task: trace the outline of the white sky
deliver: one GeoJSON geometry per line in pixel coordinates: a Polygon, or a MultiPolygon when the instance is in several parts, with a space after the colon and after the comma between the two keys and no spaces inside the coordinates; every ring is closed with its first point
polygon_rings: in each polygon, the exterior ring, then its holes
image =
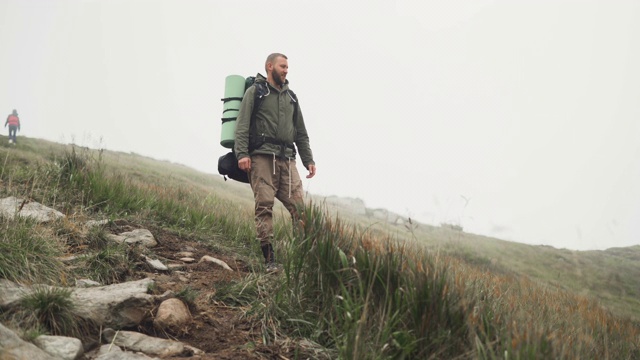
{"type": "Polygon", "coordinates": [[[459,223],[468,231],[526,243],[584,250],[640,244],[640,1],[523,1],[455,0],[283,1],[270,3],[261,1],[147,0],[0,0],[0,115],[19,109],[23,135],[136,153],[182,163],[209,173],[217,173],[217,158],[227,152],[219,145],[224,79],[229,74],[253,75],[263,71],[266,55],[280,51],[289,57],[291,87],[300,98],[318,169],[317,177],[303,183],[312,194],[361,197],[369,207],[383,207],[430,224],[459,223]]]}

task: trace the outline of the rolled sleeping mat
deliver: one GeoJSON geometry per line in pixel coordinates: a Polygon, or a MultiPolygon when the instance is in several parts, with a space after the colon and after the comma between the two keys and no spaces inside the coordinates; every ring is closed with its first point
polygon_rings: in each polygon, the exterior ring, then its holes
{"type": "Polygon", "coordinates": [[[237,116],[239,111],[242,98],[244,94],[246,80],[243,76],[237,75],[228,75],[225,80],[225,89],[223,101],[222,127],[220,144],[224,147],[233,149],[235,137],[235,129],[237,116]]]}

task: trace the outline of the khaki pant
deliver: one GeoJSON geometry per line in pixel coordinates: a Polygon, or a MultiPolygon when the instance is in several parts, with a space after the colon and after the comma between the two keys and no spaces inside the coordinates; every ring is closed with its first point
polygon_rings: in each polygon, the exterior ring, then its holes
{"type": "Polygon", "coordinates": [[[258,154],[251,156],[251,166],[250,179],[255,201],[255,218],[257,234],[261,246],[270,244],[273,237],[273,209],[275,198],[281,201],[291,215],[293,220],[297,221],[298,217],[297,208],[304,204],[302,184],[296,165],[295,159],[290,160],[277,158],[277,156],[274,161],[274,156],[258,154]]]}

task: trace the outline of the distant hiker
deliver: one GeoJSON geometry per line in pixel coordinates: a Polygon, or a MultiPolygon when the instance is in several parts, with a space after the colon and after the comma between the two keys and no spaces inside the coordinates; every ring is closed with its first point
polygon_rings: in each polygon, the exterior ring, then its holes
{"type": "Polygon", "coordinates": [[[7,119],[4,126],[5,126],[9,125],[9,142],[15,144],[16,144],[16,131],[20,131],[20,122],[17,111],[14,109],[7,119]]]}
{"type": "Polygon", "coordinates": [[[306,178],[312,178],[317,172],[303,118],[296,95],[289,89],[286,78],[288,71],[288,57],[279,53],[272,53],[266,60],[265,67],[267,78],[258,73],[254,85],[248,88],[243,98],[237,119],[234,148],[240,169],[248,173],[255,200],[255,217],[257,234],[268,271],[278,270],[273,249],[273,214],[274,198],[279,199],[290,213],[295,224],[300,219],[296,209],[304,205],[302,183],[296,167],[296,146],[302,160],[303,165],[309,172],[306,178]],[[260,97],[260,105],[254,109],[257,87],[265,88],[267,93],[260,97]]]}

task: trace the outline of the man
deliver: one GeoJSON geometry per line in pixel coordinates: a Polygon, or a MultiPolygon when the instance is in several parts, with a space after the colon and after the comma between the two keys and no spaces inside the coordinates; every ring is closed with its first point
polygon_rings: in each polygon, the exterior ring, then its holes
{"type": "Polygon", "coordinates": [[[306,178],[312,178],[317,172],[302,114],[295,94],[289,90],[287,77],[288,71],[288,58],[279,52],[268,56],[265,65],[267,79],[258,73],[255,84],[245,92],[237,119],[234,148],[240,169],[248,173],[255,200],[255,217],[257,234],[268,271],[278,271],[272,244],[273,238],[273,212],[274,198],[279,199],[290,213],[295,224],[299,217],[297,210],[303,204],[303,194],[302,183],[296,167],[296,146],[303,164],[309,172],[306,178]],[[259,86],[267,91],[260,97],[256,105],[256,92],[259,86]]]}
{"type": "Polygon", "coordinates": [[[20,131],[20,122],[17,111],[14,109],[10,115],[8,117],[5,123],[5,127],[9,124],[9,142],[15,144],[16,144],[16,131],[20,131]]]}

